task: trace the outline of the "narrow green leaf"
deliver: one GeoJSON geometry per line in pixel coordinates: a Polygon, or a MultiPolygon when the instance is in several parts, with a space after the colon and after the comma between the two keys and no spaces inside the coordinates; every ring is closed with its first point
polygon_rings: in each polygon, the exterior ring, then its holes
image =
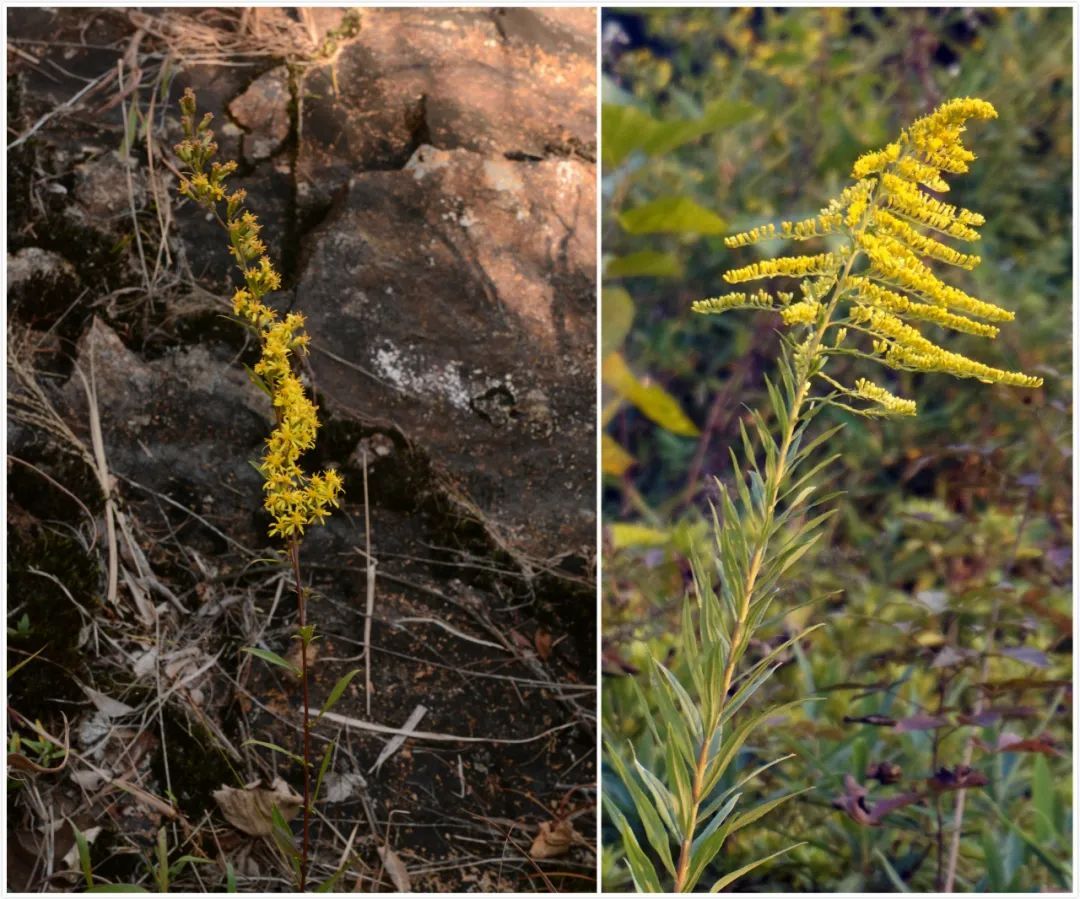
{"type": "Polygon", "coordinates": [[[671,792],[678,829],[677,834],[681,838],[688,833],[690,825],[690,814],[693,803],[693,797],[689,765],[685,764],[686,760],[679,752],[671,735],[672,726],[669,721],[668,730],[669,739],[664,746],[668,780],[673,786],[671,792]]]}
{"type": "Polygon", "coordinates": [[[1055,840],[1057,836],[1056,817],[1054,809],[1054,790],[1050,770],[1044,755],[1036,755],[1033,764],[1031,787],[1031,796],[1032,806],[1035,812],[1034,829],[1036,839],[1045,844],[1055,840]]]}
{"type": "Polygon", "coordinates": [[[774,760],[761,765],[742,777],[733,785],[707,804],[700,814],[701,818],[706,819],[733,794],[737,792],[748,783],[756,778],[766,770],[793,757],[795,753],[790,753],[774,760]]]}
{"type": "Polygon", "coordinates": [[[252,382],[269,397],[273,399],[273,394],[270,388],[262,377],[254,372],[252,368],[245,364],[243,367],[252,382]]]}
{"type": "Polygon", "coordinates": [[[338,680],[328,696],[315,720],[316,722],[338,702],[352,680],[357,674],[361,673],[361,669],[353,669],[343,676],[338,680]]]}
{"type": "Polygon", "coordinates": [[[294,862],[298,857],[298,853],[296,848],[293,834],[288,824],[275,804],[271,809],[271,835],[274,842],[287,859],[294,862]]]}
{"type": "Polygon", "coordinates": [[[788,709],[802,704],[805,700],[800,699],[762,710],[739,727],[725,740],[721,744],[717,752],[711,756],[707,775],[703,784],[702,795],[709,796],[750,735],[765,719],[779,715],[788,709]]]}
{"type": "Polygon", "coordinates": [[[742,867],[726,875],[716,882],[709,892],[719,892],[741,877],[763,864],[773,859],[805,844],[805,841],[792,845],[742,867]]]}
{"type": "Polygon", "coordinates": [[[303,758],[276,744],[265,741],[254,739],[248,739],[241,745],[252,745],[259,746],[284,755],[303,766],[305,763],[303,758]]]}
{"type": "Polygon", "coordinates": [[[613,803],[604,802],[603,807],[614,823],[622,838],[628,864],[638,892],[662,892],[658,876],[650,860],[641,848],[633,831],[622,812],[613,803]]]}
{"type": "Polygon", "coordinates": [[[657,810],[669,831],[677,841],[683,839],[683,832],[678,823],[675,800],[665,785],[650,771],[640,764],[631,746],[632,760],[635,770],[652,796],[657,810]]]}
{"type": "Polygon", "coordinates": [[[658,740],[657,745],[666,745],[669,741],[682,755],[688,764],[693,764],[694,753],[691,736],[681,714],[675,705],[673,697],[665,683],[661,681],[654,668],[661,667],[653,661],[654,670],[650,672],[652,689],[651,696],[656,701],[658,717],[664,724],[667,729],[668,740],[658,740]]]}
{"type": "Polygon", "coordinates": [[[88,842],[80,829],[73,824],[71,824],[73,834],[77,847],[78,856],[82,872],[88,889],[93,889],[94,883],[91,860],[88,842]]]}
{"type": "Polygon", "coordinates": [[[703,725],[700,714],[691,697],[673,672],[659,662],[654,662],[656,668],[666,680],[679,700],[684,714],[690,721],[693,734],[699,741],[703,738],[703,725]]]}
{"type": "Polygon", "coordinates": [[[912,890],[903,880],[886,857],[879,848],[875,848],[874,853],[878,858],[889,880],[896,888],[898,892],[908,893],[912,890]]]}
{"type": "Polygon", "coordinates": [[[733,833],[758,820],[779,806],[813,789],[813,787],[808,787],[762,803],[752,809],[737,816],[732,822],[731,831],[733,833]]]}
{"type": "MultiPolygon", "coordinates": [[[[618,776],[629,792],[645,831],[646,838],[670,874],[675,876],[675,867],[670,846],[671,840],[670,831],[665,828],[652,802],[628,771],[620,756],[608,745],[607,757],[618,776]]],[[[605,799],[605,808],[609,803],[605,799]]]]}
{"type": "Polygon", "coordinates": [[[299,668],[281,656],[274,652],[256,647],[243,647],[240,651],[250,654],[267,662],[285,669],[295,676],[299,677],[301,673],[299,668]]]}
{"type": "Polygon", "coordinates": [[[694,841],[692,845],[690,863],[685,888],[688,892],[693,890],[702,875],[721,850],[728,833],[728,822],[730,813],[741,796],[737,793],[719,810],[709,824],[694,841]]]}
{"type": "Polygon", "coordinates": [[[980,844],[982,848],[984,865],[986,871],[988,891],[997,893],[1006,891],[1006,886],[1002,856],[996,839],[993,833],[988,828],[980,835],[980,844]]]}
{"type": "Polygon", "coordinates": [[[311,799],[312,807],[317,802],[321,789],[324,778],[329,766],[335,744],[332,742],[327,745],[320,765],[311,799]]]}

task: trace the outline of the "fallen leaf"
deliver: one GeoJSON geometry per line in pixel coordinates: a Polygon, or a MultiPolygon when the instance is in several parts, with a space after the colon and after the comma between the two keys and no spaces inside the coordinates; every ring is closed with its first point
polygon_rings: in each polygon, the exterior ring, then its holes
{"type": "Polygon", "coordinates": [[[531,858],[538,859],[554,858],[566,854],[573,844],[577,836],[570,821],[566,819],[547,821],[541,823],[536,837],[533,842],[529,853],[531,858]]]}
{"type": "Polygon", "coordinates": [[[323,797],[326,803],[331,804],[345,801],[353,796],[359,790],[367,787],[366,779],[359,773],[350,772],[339,775],[333,772],[325,777],[323,797]]]}
{"type": "Polygon", "coordinates": [[[83,690],[100,712],[109,719],[135,713],[136,709],[124,703],[114,699],[89,687],[83,686],[83,690]]]}
{"type": "Polygon", "coordinates": [[[411,881],[406,867],[400,858],[389,845],[378,846],[377,851],[385,869],[396,889],[400,892],[411,892],[411,881]]]}
{"type": "Polygon", "coordinates": [[[537,653],[539,657],[542,661],[546,661],[550,656],[552,648],[552,635],[547,631],[540,629],[535,634],[534,640],[537,653]]]}
{"type": "Polygon", "coordinates": [[[214,792],[213,796],[227,821],[239,830],[253,836],[269,836],[272,832],[272,809],[276,806],[284,819],[289,822],[299,812],[303,804],[302,798],[280,778],[275,778],[269,787],[258,781],[241,789],[225,786],[214,792]]]}
{"type": "Polygon", "coordinates": [[[403,745],[409,732],[413,732],[428,710],[422,705],[417,705],[402,728],[403,732],[395,735],[385,746],[370,769],[369,773],[378,773],[383,763],[403,745]]]}

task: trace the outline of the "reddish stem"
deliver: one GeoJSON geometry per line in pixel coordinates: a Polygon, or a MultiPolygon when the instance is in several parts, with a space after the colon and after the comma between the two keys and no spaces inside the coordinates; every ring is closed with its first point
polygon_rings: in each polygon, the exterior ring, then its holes
{"type": "MultiPolygon", "coordinates": [[[[303,809],[302,846],[299,870],[299,891],[305,893],[309,854],[310,812],[310,767],[311,763],[310,740],[309,696],[307,662],[307,646],[302,635],[300,661],[302,688],[303,740],[303,809]]],[[[300,577],[299,543],[294,536],[289,543],[290,558],[297,592],[299,628],[306,628],[306,603],[300,577]]]]}

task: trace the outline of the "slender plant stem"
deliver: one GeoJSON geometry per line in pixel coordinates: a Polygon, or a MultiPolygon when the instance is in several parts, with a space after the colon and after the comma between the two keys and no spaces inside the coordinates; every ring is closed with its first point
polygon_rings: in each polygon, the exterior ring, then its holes
{"type": "MultiPolygon", "coordinates": [[[[301,641],[300,665],[302,686],[303,742],[303,809],[302,846],[299,867],[299,892],[305,892],[309,858],[310,822],[310,772],[311,762],[308,663],[307,664],[308,646],[303,635],[301,641]]],[[[306,626],[306,602],[300,576],[299,541],[294,537],[289,540],[289,552],[297,592],[299,629],[303,630],[306,626]]]]}
{"type": "MultiPolygon", "coordinates": [[[[952,831],[945,877],[941,891],[947,893],[954,892],[966,805],[966,790],[960,789],[957,794],[953,816],[952,831]]],[[[1000,591],[995,591],[985,646],[983,650],[980,674],[980,683],[984,683],[989,677],[990,660],[994,651],[995,639],[1001,608],[1000,591]]],[[[1027,523],[1033,499],[1033,490],[1029,489],[1025,505],[1009,560],[1003,569],[1008,572],[1015,564],[1024,529],[1027,523]]],[[[974,753],[976,735],[974,727],[965,744],[961,765],[970,768],[974,753]]],[[[981,689],[977,691],[972,714],[977,717],[984,709],[984,693],[981,689]]]]}
{"type": "MultiPolygon", "coordinates": [[[[811,378],[805,374],[797,386],[787,413],[787,421],[780,442],[776,465],[766,486],[762,525],[748,568],[737,616],[734,622],[728,654],[717,695],[720,699],[719,707],[704,733],[695,768],[692,789],[689,825],[681,845],[674,886],[676,892],[686,891],[690,868],[693,840],[702,801],[711,748],[723,714],[723,705],[730,690],[750,614],[752,596],[769,546],[769,534],[780,497],[780,491],[789,473],[787,459],[811,384],[811,378]]],[[[859,253],[854,249],[840,277],[826,311],[811,337],[807,355],[811,360],[815,357],[843,292],[852,267],[859,253]]]]}

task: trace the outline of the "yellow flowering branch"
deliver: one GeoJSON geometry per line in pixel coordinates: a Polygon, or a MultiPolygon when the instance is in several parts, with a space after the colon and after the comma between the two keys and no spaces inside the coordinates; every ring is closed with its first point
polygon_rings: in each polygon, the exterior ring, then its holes
{"type": "MultiPolygon", "coordinates": [[[[814,476],[833,460],[827,459],[796,475],[796,471],[836,430],[808,439],[807,425],[828,404],[866,416],[911,416],[917,405],[862,376],[847,387],[825,371],[832,356],[873,361],[894,369],[941,373],[1027,388],[1040,387],[1042,379],[993,367],[937,345],[915,327],[923,323],[993,339],[1014,313],[941,282],[927,260],[972,269],[980,257],[959,252],[926,232],[962,240],[976,240],[982,215],[935,199],[922,189],[947,190],[945,175],[964,172],[975,156],[960,143],[967,120],[994,118],[994,107],[980,99],[951,100],[905,129],[898,140],[855,161],[852,183],[815,218],[760,226],[725,239],[731,249],[775,238],[802,240],[827,234],[841,239],[830,253],[766,259],[725,272],[728,284],[771,278],[798,278],[802,299],[792,303],[792,293],[731,293],[694,303],[696,313],[719,314],[741,308],[773,310],[791,331],[784,335],[778,382],[766,381],[779,437],[756,412],[741,433],[742,460],[733,453],[732,491],[718,481],[719,506],[715,519],[715,572],[694,561],[694,595],[686,599],[682,632],[685,679],[653,659],[649,675],[658,713],[645,712],[653,742],[664,750],[660,768],[650,771],[631,753],[632,770],[617,747],[609,747],[608,758],[631,795],[650,847],[670,878],[666,883],[615,802],[604,807],[618,830],[635,885],[645,891],[693,891],[732,834],[798,794],[780,796],[739,814],[735,810],[745,777],[725,791],[720,784],[753,729],[779,710],[767,708],[743,723],[734,716],[772,672],[778,655],[808,632],[798,634],[743,671],[742,661],[755,629],[762,623],[786,571],[822,536],[821,526],[831,513],[804,514],[816,505],[814,476]]],[[[776,853],[721,877],[711,888],[717,892],[776,853]]]]}
{"type": "Polygon", "coordinates": [[[233,161],[222,163],[213,160],[219,150],[210,127],[213,117],[209,112],[196,122],[196,97],[189,87],[180,102],[184,140],[175,147],[176,155],[187,168],[180,178],[179,192],[215,215],[227,232],[230,250],[246,285],[233,295],[233,313],[252,327],[260,339],[261,356],[252,373],[270,395],[276,419],[258,467],[263,477],[264,507],[272,517],[268,535],[284,539],[297,591],[303,714],[303,843],[297,866],[300,891],[306,888],[310,847],[311,789],[310,785],[311,749],[307,660],[315,629],[307,623],[306,600],[300,574],[299,539],[308,525],[321,524],[338,504],[344,487],[340,476],[333,468],[308,476],[301,468],[298,461],[315,443],[318,428],[317,407],[306,394],[292,361],[306,354],[309,341],[302,314],[290,313],[282,317],[262,301],[282,283],[259,236],[261,228],[256,215],[244,208],[246,193],[241,189],[229,192],[225,183],[238,165],[233,161]]]}

